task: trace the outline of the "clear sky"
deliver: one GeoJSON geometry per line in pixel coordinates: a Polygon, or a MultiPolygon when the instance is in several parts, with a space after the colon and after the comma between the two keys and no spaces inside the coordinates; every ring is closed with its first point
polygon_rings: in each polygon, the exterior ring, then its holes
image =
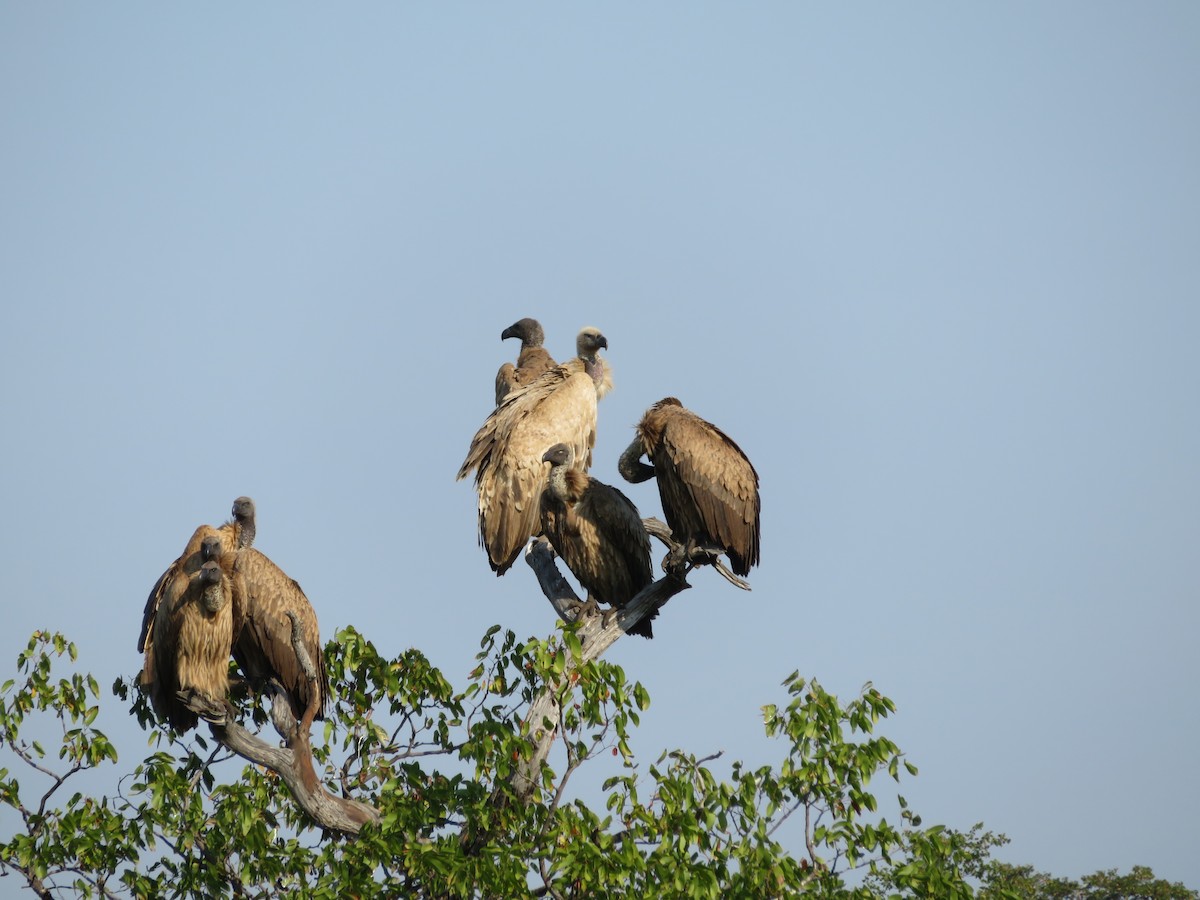
{"type": "MultiPolygon", "coordinates": [[[[781,699],[780,680],[795,668],[848,699],[869,679],[899,705],[884,729],[922,770],[900,789],[926,820],[966,829],[979,820],[1014,840],[999,856],[1067,876],[1138,864],[1200,888],[1196,841],[1200,570],[1200,5],[1180,3],[652,4],[37,4],[0,4],[0,490],[4,607],[0,672],[37,627],[66,631],[104,687],[141,665],[134,648],[145,595],[198,523],[223,521],[239,493],[258,501],[259,547],[306,587],[327,636],[352,623],[389,655],[417,645],[462,684],[485,629],[497,622],[524,636],[549,634],[554,618],[523,563],[497,580],[476,542],[474,491],[453,477],[489,407],[496,368],[517,351],[499,332],[522,315],[542,320],[551,352],[564,359],[585,323],[605,332],[617,387],[602,402],[593,476],[621,486],[646,515],[661,515],[654,484],[624,485],[615,464],[644,408],[670,394],[730,433],[762,476],[762,562],[746,595],[705,571],[660,614],[653,643],[627,638],[610,653],[654,698],[633,745],[645,763],[672,747],[767,763],[783,753],[761,736],[760,705],[781,699]]],[[[128,769],[145,754],[145,737],[110,696],[103,719],[128,769]]]]}

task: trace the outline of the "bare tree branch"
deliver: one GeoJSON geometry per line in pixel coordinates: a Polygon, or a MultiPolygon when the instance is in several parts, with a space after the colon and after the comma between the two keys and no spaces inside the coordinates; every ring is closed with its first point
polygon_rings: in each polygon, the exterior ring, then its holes
{"type": "MultiPolygon", "coordinates": [[[[365,823],[380,821],[379,810],[363,802],[340,798],[328,792],[317,779],[307,732],[295,731],[285,747],[273,747],[242,727],[227,714],[224,705],[195,693],[181,692],[180,699],[194,711],[208,720],[215,739],[230,750],[251,762],[269,769],[278,774],[301,807],[320,827],[346,834],[357,834],[365,823]]],[[[277,730],[284,731],[277,723],[277,730]]]]}
{"type": "MultiPolygon", "coordinates": [[[[529,759],[521,762],[511,780],[517,795],[527,802],[536,791],[540,771],[558,731],[560,711],[556,698],[575,670],[599,657],[631,628],[663,605],[676,594],[691,587],[681,576],[670,574],[643,589],[628,605],[614,616],[607,615],[593,616],[581,624],[576,633],[581,643],[580,659],[569,658],[561,678],[544,686],[531,704],[525,720],[534,750],[529,759]]],[[[543,537],[534,541],[526,550],[526,562],[533,568],[545,596],[565,621],[573,621],[581,601],[556,566],[554,553],[547,540],[543,537]]]]}

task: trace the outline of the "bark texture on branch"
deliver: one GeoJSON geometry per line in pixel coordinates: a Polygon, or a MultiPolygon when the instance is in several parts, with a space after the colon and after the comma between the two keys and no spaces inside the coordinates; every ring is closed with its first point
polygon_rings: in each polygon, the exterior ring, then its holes
{"type": "Polygon", "coordinates": [[[272,717],[276,730],[282,735],[289,734],[285,747],[272,746],[234,721],[224,704],[193,693],[180,696],[196,713],[209,721],[213,737],[225,747],[247,760],[277,773],[302,809],[322,828],[350,835],[357,834],[365,823],[380,821],[380,812],[368,804],[339,797],[328,792],[316,775],[308,731],[297,727],[286,702],[273,704],[272,717]],[[287,714],[288,721],[274,721],[281,707],[287,714]]]}

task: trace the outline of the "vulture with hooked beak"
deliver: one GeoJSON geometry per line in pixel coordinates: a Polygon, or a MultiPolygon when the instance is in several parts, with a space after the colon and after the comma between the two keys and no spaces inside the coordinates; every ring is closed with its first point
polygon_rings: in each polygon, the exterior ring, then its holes
{"type": "Polygon", "coordinates": [[[180,734],[194,727],[199,719],[177,695],[177,691],[196,692],[214,700],[224,700],[228,689],[228,666],[234,635],[240,623],[231,578],[233,554],[223,552],[221,538],[215,533],[204,535],[195,553],[196,568],[190,572],[181,570],[172,577],[170,587],[154,610],[153,640],[146,642],[142,684],[148,692],[156,714],[180,734]]]}
{"type": "Polygon", "coordinates": [[[715,426],[683,407],[679,400],[669,396],[648,409],[636,428],[637,436],[620,457],[618,468],[625,480],[635,483],[656,477],[664,514],[674,540],[683,547],[685,558],[692,559],[693,551],[728,555],[733,572],[743,577],[759,562],[760,534],[760,503],[758,475],[749,460],[735,442],[715,426]],[[652,465],[639,462],[644,453],[652,465]]]}
{"type": "MultiPolygon", "coordinates": [[[[559,443],[547,450],[542,459],[551,464],[546,488],[541,498],[541,529],[555,550],[588,593],[588,604],[604,603],[618,609],[624,608],[643,588],[652,583],[649,539],[637,509],[631,501],[617,489],[573,468],[573,452],[567,444],[559,443]]],[[[640,620],[628,633],[652,639],[651,621],[656,612],[640,620]]]]}
{"type": "Polygon", "coordinates": [[[516,364],[505,362],[497,372],[495,387],[495,400],[497,407],[511,391],[529,385],[538,377],[556,365],[555,361],[543,346],[544,334],[542,327],[536,319],[525,317],[502,331],[502,340],[515,337],[522,341],[516,364]]]}
{"type": "Polygon", "coordinates": [[[612,386],[608,365],[597,353],[609,345],[598,329],[586,327],[577,334],[576,357],[543,373],[530,385],[510,392],[492,412],[472,440],[469,451],[456,477],[460,481],[474,470],[477,493],[480,542],[487,553],[492,570],[503,576],[531,537],[539,533],[540,501],[548,473],[541,457],[555,443],[567,443],[574,455],[574,468],[587,471],[595,439],[597,400],[612,386]]]}

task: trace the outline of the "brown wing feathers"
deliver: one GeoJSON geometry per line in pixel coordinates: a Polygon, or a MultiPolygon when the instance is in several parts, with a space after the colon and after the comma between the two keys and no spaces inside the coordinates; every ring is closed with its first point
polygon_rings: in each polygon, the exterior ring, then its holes
{"type": "Polygon", "coordinates": [[[317,671],[317,693],[315,718],[322,719],[328,691],[328,680],[315,611],[298,583],[289,577],[272,561],[258,550],[249,548],[238,553],[235,565],[234,591],[240,593],[244,614],[244,624],[233,648],[233,656],[244,673],[258,689],[273,677],[286,692],[294,717],[300,721],[313,698],[310,682],[302,670],[291,642],[291,621],[286,614],[290,611],[298,617],[304,646],[317,671]]]}
{"type": "Polygon", "coordinates": [[[760,499],[758,474],[738,445],[717,427],[683,407],[676,398],[668,397],[648,409],[638,426],[636,439],[622,456],[620,470],[625,479],[636,482],[653,473],[657,480],[664,514],[676,540],[694,547],[712,547],[728,555],[733,572],[743,576],[760,561],[760,499]],[[643,453],[651,460],[652,470],[635,462],[643,453]]]}

